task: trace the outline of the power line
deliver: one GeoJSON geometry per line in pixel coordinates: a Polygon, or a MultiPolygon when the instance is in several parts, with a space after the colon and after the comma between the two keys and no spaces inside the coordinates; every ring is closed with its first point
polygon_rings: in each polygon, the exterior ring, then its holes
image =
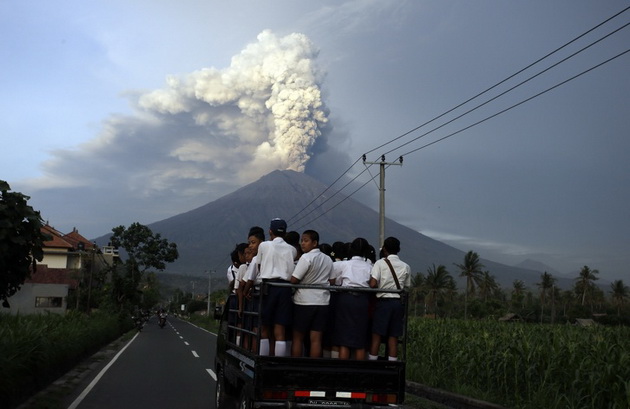
{"type": "Polygon", "coordinates": [[[539,76],[563,63],[581,53],[591,47],[630,25],[630,22],[629,22],[613,31],[601,38],[591,43],[579,50],[532,76],[522,81],[516,85],[488,100],[474,107],[467,111],[435,128],[404,143],[394,148],[389,151],[385,152],[386,155],[395,151],[451,123],[499,98],[539,76]]]}
{"type": "Polygon", "coordinates": [[[511,106],[472,124],[427,144],[407,152],[402,156],[406,156],[419,150],[420,150],[444,140],[462,132],[513,109],[552,90],[561,86],[583,75],[608,63],[630,52],[630,48],[600,63],[553,86],[546,89],[511,106]]]}
{"type": "Polygon", "coordinates": [[[373,152],[408,135],[425,126],[448,114],[472,101],[511,79],[542,61],[573,43],[622,14],[630,9],[630,6],[629,6],[583,33],[561,46],[552,51],[511,75],[472,97],[439,115],[420,125],[366,152],[368,154],[373,152]]]}
{"type": "MultiPolygon", "coordinates": [[[[463,106],[511,79],[573,43],[627,11],[629,6],[561,46],[518,71],[481,92],[443,113],[424,123],[366,152],[367,155],[406,136],[463,106]]],[[[624,28],[630,24],[630,22],[615,30],[578,51],[502,93],[422,135],[386,152],[388,154],[407,145],[440,128],[489,103],[562,63],[590,47],[624,28]]],[[[512,109],[524,103],[558,87],[582,75],[623,55],[626,51],[573,77],[529,98],[484,119],[430,143],[408,152],[404,156],[422,149],[462,132],[512,109]]],[[[360,157],[320,194],[288,220],[292,220],[318,200],[340,180],[359,162],[360,157]]],[[[302,220],[321,207],[353,182],[367,170],[366,168],[331,196],[296,221],[302,220]]],[[[341,201],[311,221],[318,219],[333,209],[353,195],[375,178],[371,177],[368,181],[341,201]]]]}
{"type": "MultiPolygon", "coordinates": [[[[580,77],[585,74],[598,68],[630,52],[630,48],[608,59],[561,82],[500,111],[483,119],[445,136],[420,147],[407,152],[401,156],[406,156],[428,147],[451,137],[489,120],[513,109],[561,86],[580,77]]],[[[312,222],[318,219],[328,213],[355,194],[377,177],[373,176],[366,182],[357,189],[348,195],[342,200],[313,219],[309,220],[312,222]]],[[[349,182],[341,189],[335,193],[335,195],[346,187],[367,170],[364,170],[349,182]]],[[[312,213],[326,202],[332,198],[332,197],[312,210],[308,214],[312,213]]],[[[306,215],[298,220],[305,219],[306,215]]],[[[302,227],[301,225],[298,229],[302,227]]]]}

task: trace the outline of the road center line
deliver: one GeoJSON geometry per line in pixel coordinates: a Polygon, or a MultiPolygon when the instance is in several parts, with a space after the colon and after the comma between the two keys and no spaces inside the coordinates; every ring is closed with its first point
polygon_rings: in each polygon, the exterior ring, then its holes
{"type": "Polygon", "coordinates": [[[196,356],[194,357],[199,358],[199,356],[196,352],[196,351],[193,350],[192,352],[193,356],[196,356]]]}
{"type": "Polygon", "coordinates": [[[216,374],[210,369],[206,369],[206,370],[215,381],[217,380],[216,374]]]}

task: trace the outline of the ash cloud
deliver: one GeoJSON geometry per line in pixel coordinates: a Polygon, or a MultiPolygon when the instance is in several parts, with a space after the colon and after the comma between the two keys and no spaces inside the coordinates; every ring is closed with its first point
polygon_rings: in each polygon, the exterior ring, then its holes
{"type": "Polygon", "coordinates": [[[27,182],[29,188],[40,192],[33,197],[46,202],[45,196],[88,187],[92,193],[81,201],[95,201],[94,192],[103,197],[101,203],[110,201],[114,209],[112,195],[135,204],[140,208],[157,207],[154,216],[173,215],[192,208],[191,202],[180,203],[187,197],[196,205],[201,205],[276,169],[304,172],[313,152],[331,152],[324,146],[332,136],[328,116],[320,87],[324,75],[316,65],[318,50],[305,35],[295,33],[280,38],[270,31],[264,31],[231,60],[229,67],[223,69],[206,68],[184,75],[167,77],[165,88],[137,94],[131,99],[135,114],[127,116],[112,116],[105,121],[101,132],[95,139],[75,149],[53,152],[53,158],[44,164],[44,177],[27,182]]]}

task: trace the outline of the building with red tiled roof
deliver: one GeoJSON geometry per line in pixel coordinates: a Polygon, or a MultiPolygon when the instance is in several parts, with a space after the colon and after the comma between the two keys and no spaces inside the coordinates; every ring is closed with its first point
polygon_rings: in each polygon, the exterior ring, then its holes
{"type": "Polygon", "coordinates": [[[90,268],[97,271],[113,260],[111,254],[109,257],[110,261],[104,259],[103,255],[97,255],[98,247],[81,235],[75,227],[71,233],[64,234],[47,224],[42,227],[42,232],[50,236],[50,240],[45,241],[43,247],[44,258],[37,265],[36,269],[21,287],[19,291],[8,299],[11,313],[29,314],[46,311],[50,312],[65,313],[67,306],[67,299],[69,291],[77,290],[81,286],[80,277],[82,269],[86,263],[92,263],[90,268]]]}
{"type": "Polygon", "coordinates": [[[40,264],[44,264],[52,268],[68,268],[68,254],[74,250],[73,244],[63,238],[63,234],[47,224],[42,227],[41,231],[51,237],[51,239],[44,242],[43,245],[44,257],[40,264]]]}

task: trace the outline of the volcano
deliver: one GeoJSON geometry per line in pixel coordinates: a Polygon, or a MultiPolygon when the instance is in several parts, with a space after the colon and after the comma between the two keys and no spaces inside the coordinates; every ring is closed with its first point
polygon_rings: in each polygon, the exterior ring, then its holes
{"type": "MultiPolygon", "coordinates": [[[[148,225],[152,231],[177,244],[180,256],[177,261],[167,266],[166,273],[193,276],[206,276],[210,270],[222,274],[230,264],[229,255],[237,243],[246,242],[249,229],[253,226],[260,226],[266,231],[272,218],[280,217],[288,222],[288,231],[316,230],[320,235],[320,243],[348,242],[357,237],[364,237],[378,250],[379,228],[379,217],[378,212],[352,198],[327,190],[327,186],[303,173],[287,170],[271,172],[260,179],[214,201],[190,211],[148,225]]],[[[459,269],[452,264],[463,263],[465,252],[426,236],[387,217],[385,224],[385,236],[396,236],[401,242],[400,258],[410,265],[413,273],[425,273],[433,265],[444,265],[454,278],[459,276],[459,269]]],[[[504,265],[483,258],[484,270],[488,270],[504,288],[509,288],[516,279],[523,280],[528,285],[534,285],[540,279],[540,272],[524,268],[504,265]]],[[[97,243],[107,239],[101,238],[97,243]]]]}

